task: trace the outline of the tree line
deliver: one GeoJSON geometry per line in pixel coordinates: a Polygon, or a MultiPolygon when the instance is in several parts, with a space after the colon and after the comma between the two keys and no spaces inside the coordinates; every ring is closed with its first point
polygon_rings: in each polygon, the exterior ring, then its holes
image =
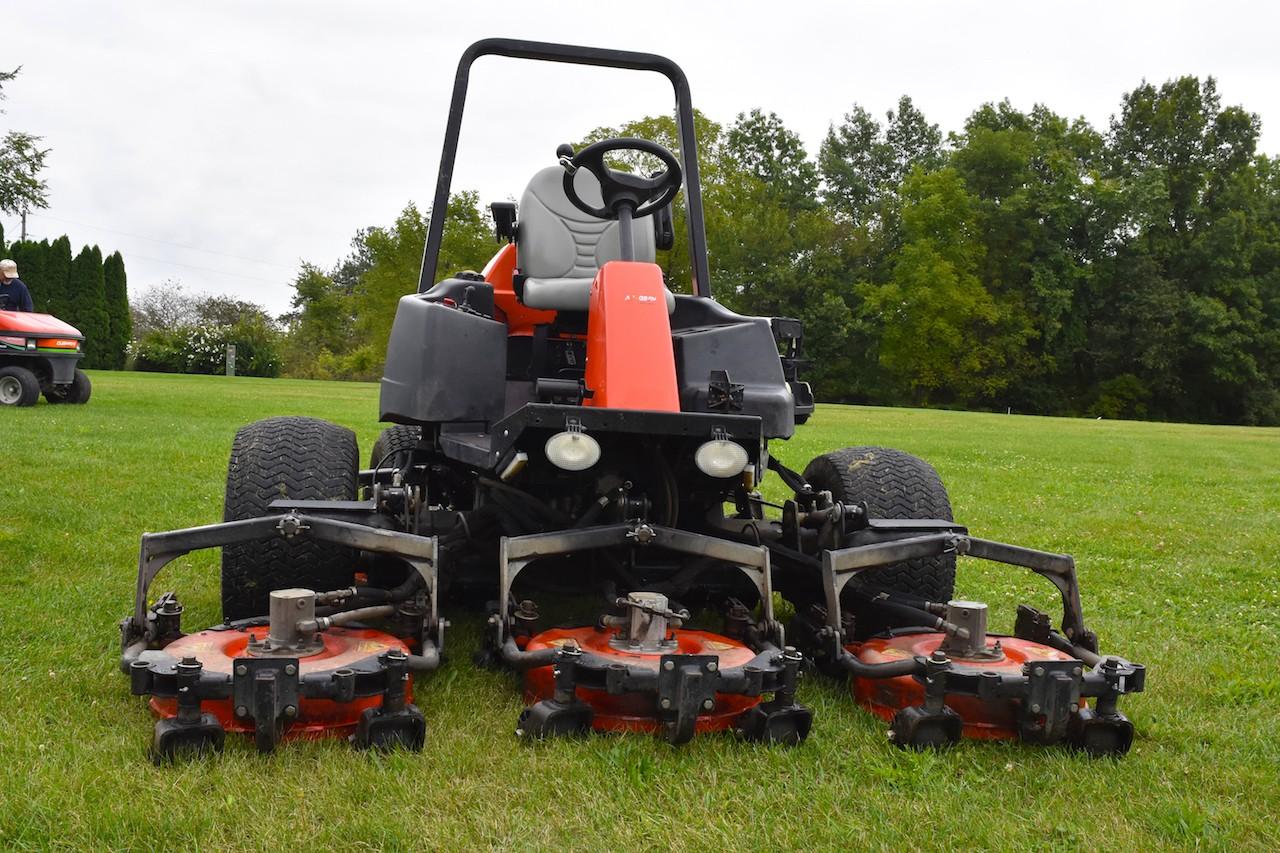
{"type": "MultiPolygon", "coordinates": [[[[696,116],[713,287],[717,299],[742,313],[798,317],[806,326],[807,373],[820,400],[994,409],[1033,413],[1259,424],[1280,424],[1280,162],[1257,152],[1260,119],[1240,106],[1223,106],[1214,80],[1188,76],[1128,91],[1105,130],[1039,105],[1022,112],[1007,101],[980,105],[957,132],[944,135],[905,95],[882,119],[855,104],[827,133],[814,157],[776,114],[753,110],[726,124],[696,116]]],[[[377,378],[397,298],[414,288],[430,213],[409,205],[391,226],[361,229],[348,257],[329,270],[306,264],[298,275],[282,355],[286,374],[322,378],[377,378]]],[[[481,267],[495,248],[490,223],[475,193],[462,192],[451,199],[439,274],[481,267]]],[[[651,116],[614,128],[598,128],[578,144],[614,136],[640,136],[679,149],[673,120],[651,116]]],[[[690,269],[681,206],[676,203],[676,246],[659,258],[674,289],[687,291],[690,269]]]]}
{"type": "Polygon", "coordinates": [[[21,280],[29,286],[36,311],[54,315],[75,327],[85,336],[83,367],[94,369],[119,369],[125,366],[132,330],[125,265],[120,252],[114,252],[104,258],[99,246],[85,246],[73,256],[70,240],[65,234],[52,241],[16,241],[6,247],[3,229],[0,225],[0,256],[11,258],[17,264],[21,280]]]}

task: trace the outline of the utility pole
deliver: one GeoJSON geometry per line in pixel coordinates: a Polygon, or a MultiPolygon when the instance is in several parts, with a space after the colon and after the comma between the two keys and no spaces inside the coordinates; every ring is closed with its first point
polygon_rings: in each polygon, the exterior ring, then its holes
{"type": "Polygon", "coordinates": [[[27,237],[27,210],[25,206],[21,214],[21,233],[20,240],[25,241],[27,237]]]}

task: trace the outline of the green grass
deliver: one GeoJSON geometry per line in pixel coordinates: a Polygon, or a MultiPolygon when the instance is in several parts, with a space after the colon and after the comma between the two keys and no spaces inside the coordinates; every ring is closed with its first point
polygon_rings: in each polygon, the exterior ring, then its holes
{"type": "MultiPolygon", "coordinates": [[[[129,610],[139,533],[219,520],[227,452],[236,427],[259,417],[290,413],[325,417],[357,429],[365,454],[376,436],[376,385],[97,373],[90,405],[0,411],[5,496],[0,527],[0,847],[141,849],[546,847],[795,848],[1276,848],[1280,834],[1280,431],[827,406],[778,453],[792,467],[823,451],[857,443],[897,446],[933,461],[951,490],[957,516],[979,535],[1075,554],[1080,567],[1086,616],[1105,646],[1149,666],[1148,692],[1123,703],[1139,732],[1133,751],[1124,760],[1089,760],[1062,750],[967,743],[945,754],[908,754],[889,746],[881,723],[853,705],[841,685],[805,680],[800,695],[816,712],[809,742],[788,752],[708,736],[678,749],[646,736],[609,736],[528,746],[512,734],[521,701],[510,677],[469,667],[479,623],[453,612],[452,659],[417,693],[430,727],[422,754],[365,755],[336,742],[294,743],[265,758],[236,738],[220,758],[157,769],[145,759],[152,719],[117,670],[117,621],[129,610]]],[[[1052,604],[1048,587],[993,565],[962,562],[959,592],[991,602],[995,628],[1008,629],[1017,600],[1052,604]]],[[[216,552],[171,566],[157,587],[183,591],[189,629],[218,620],[216,552]]]]}

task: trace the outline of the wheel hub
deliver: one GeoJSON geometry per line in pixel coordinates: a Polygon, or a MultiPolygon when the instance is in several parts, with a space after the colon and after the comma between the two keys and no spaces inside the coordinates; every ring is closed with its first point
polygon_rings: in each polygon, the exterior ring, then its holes
{"type": "Polygon", "coordinates": [[[14,405],[20,400],[22,393],[21,385],[15,377],[11,376],[0,377],[0,404],[7,405],[14,405]]]}

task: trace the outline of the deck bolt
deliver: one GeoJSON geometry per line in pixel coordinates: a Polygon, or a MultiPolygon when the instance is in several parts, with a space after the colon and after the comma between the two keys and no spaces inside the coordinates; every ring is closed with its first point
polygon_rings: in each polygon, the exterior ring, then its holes
{"type": "Polygon", "coordinates": [[[1077,667],[1073,669],[1073,675],[1078,677],[1082,675],[1082,668],[1077,667]]]}
{"type": "Polygon", "coordinates": [[[663,663],[663,669],[667,671],[672,671],[674,668],[674,662],[669,660],[663,663]]]}
{"type": "Polygon", "coordinates": [[[1031,711],[1034,713],[1040,713],[1042,707],[1038,704],[1031,704],[1031,711]]]}
{"type": "Polygon", "coordinates": [[[296,706],[289,705],[284,708],[284,715],[291,718],[297,715],[297,711],[296,706]]]}
{"type": "Polygon", "coordinates": [[[713,672],[717,671],[718,667],[718,663],[714,661],[706,663],[706,668],[708,672],[713,672]]]}
{"type": "Polygon", "coordinates": [[[1079,711],[1079,707],[1078,703],[1070,703],[1070,711],[1074,713],[1079,711]]]}
{"type": "Polygon", "coordinates": [[[247,666],[241,664],[236,667],[236,675],[243,676],[247,675],[248,671],[247,666]]]}
{"type": "Polygon", "coordinates": [[[1045,671],[1043,667],[1035,667],[1033,671],[1035,676],[1039,677],[1044,675],[1045,671]]]}
{"type": "Polygon", "coordinates": [[[292,676],[296,674],[297,670],[296,665],[290,664],[285,666],[285,675],[292,676]]]}
{"type": "Polygon", "coordinates": [[[661,707],[668,710],[671,706],[671,700],[667,698],[663,698],[660,702],[661,707]]]}
{"type": "Polygon", "coordinates": [[[712,710],[715,704],[714,700],[710,698],[703,701],[703,708],[707,710],[712,710]]]}
{"type": "Polygon", "coordinates": [[[237,716],[242,717],[247,717],[249,713],[247,707],[243,705],[238,705],[235,710],[237,716]]]}

